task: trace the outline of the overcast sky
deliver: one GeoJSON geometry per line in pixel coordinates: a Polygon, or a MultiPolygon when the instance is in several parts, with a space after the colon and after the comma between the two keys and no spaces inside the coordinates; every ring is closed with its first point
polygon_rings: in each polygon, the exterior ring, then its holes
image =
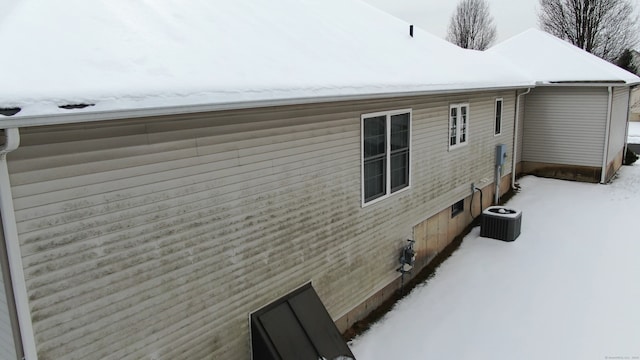
{"type": "MultiPolygon", "coordinates": [[[[440,37],[445,38],[449,20],[459,0],[363,0],[397,17],[424,29],[440,37]]],[[[491,12],[497,27],[497,41],[499,42],[532,27],[537,28],[537,16],[538,0],[488,0],[491,12]]],[[[3,12],[20,0],[0,0],[0,20],[3,12]]],[[[631,0],[637,11],[640,6],[640,0],[631,0]]]]}
{"type": "MultiPolygon", "coordinates": [[[[450,18],[459,0],[363,0],[395,16],[411,23],[444,39],[450,18]]],[[[497,26],[497,40],[501,41],[532,27],[537,27],[536,12],[538,0],[488,0],[490,4],[490,10],[497,26]]],[[[21,0],[0,0],[0,20],[10,7],[21,0]]],[[[640,2],[640,0],[631,0],[635,2],[640,2]]]]}
{"type": "MultiPolygon", "coordinates": [[[[458,0],[363,0],[395,16],[411,23],[440,37],[445,38],[450,18],[457,5],[458,0]]],[[[488,0],[490,7],[490,11],[497,27],[497,41],[499,42],[532,27],[537,28],[537,19],[536,14],[538,6],[538,0],[488,0]]]]}

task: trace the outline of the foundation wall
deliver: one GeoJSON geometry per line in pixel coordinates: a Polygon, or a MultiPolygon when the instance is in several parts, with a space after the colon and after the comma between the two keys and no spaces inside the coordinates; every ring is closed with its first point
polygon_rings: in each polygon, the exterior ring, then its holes
{"type": "Polygon", "coordinates": [[[580,181],[594,183],[600,182],[601,174],[601,169],[596,167],[580,166],[575,165],[555,164],[526,161],[522,163],[522,174],[566,180],[580,181]]]}
{"type": "MultiPolygon", "coordinates": [[[[483,209],[492,205],[496,186],[492,183],[482,188],[482,209],[480,205],[480,192],[476,192],[473,196],[473,201],[471,196],[464,198],[464,210],[452,217],[452,208],[448,207],[416,225],[413,230],[416,254],[416,261],[411,273],[405,275],[405,282],[409,281],[415,277],[441,252],[472,223],[473,219],[479,217],[483,209]]],[[[366,300],[336,321],[337,328],[343,332],[368,315],[380,306],[388,299],[399,291],[401,286],[401,279],[397,278],[382,289],[376,292],[366,300]]],[[[510,174],[502,178],[500,189],[501,196],[510,190],[510,174]]]]}
{"type": "Polygon", "coordinates": [[[622,165],[624,157],[624,147],[623,149],[619,151],[610,163],[608,164],[606,176],[606,182],[610,181],[620,168],[622,165]]]}

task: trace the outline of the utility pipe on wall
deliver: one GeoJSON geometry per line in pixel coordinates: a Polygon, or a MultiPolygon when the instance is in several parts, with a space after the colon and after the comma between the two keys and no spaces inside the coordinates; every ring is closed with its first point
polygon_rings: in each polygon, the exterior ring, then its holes
{"type": "Polygon", "coordinates": [[[501,174],[502,170],[502,166],[500,165],[496,165],[495,182],[494,200],[493,205],[499,205],[500,193],[501,174]]]}
{"type": "Polygon", "coordinates": [[[605,140],[603,152],[603,157],[600,183],[604,184],[606,180],[606,172],[608,153],[610,132],[612,116],[613,96],[613,89],[610,85],[608,88],[609,95],[608,98],[608,106],[605,140]]]}
{"type": "Polygon", "coordinates": [[[37,354],[31,316],[29,306],[21,253],[18,237],[17,223],[16,222],[7,161],[7,154],[17,149],[20,142],[19,130],[15,128],[4,129],[5,135],[5,142],[0,148],[0,207],[6,247],[9,263],[11,282],[13,288],[25,360],[37,360],[37,354]]]}
{"type": "Polygon", "coordinates": [[[532,89],[528,88],[525,92],[522,93],[517,96],[516,104],[515,123],[514,132],[514,136],[512,156],[512,166],[511,171],[512,173],[511,186],[514,191],[516,189],[515,185],[516,175],[516,167],[518,144],[519,119],[520,103],[521,97],[530,93],[532,89]]]}
{"type": "Polygon", "coordinates": [[[628,146],[628,134],[629,131],[630,113],[631,97],[632,91],[638,86],[627,87],[628,95],[626,117],[625,116],[626,121],[625,128],[624,145],[623,156],[623,164],[624,162],[626,157],[628,146]]]}

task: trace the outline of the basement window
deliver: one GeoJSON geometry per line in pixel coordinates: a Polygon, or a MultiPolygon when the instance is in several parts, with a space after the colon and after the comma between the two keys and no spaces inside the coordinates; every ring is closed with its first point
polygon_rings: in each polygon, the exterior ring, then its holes
{"type": "Polygon", "coordinates": [[[307,284],[301,288],[268,305],[250,316],[252,353],[252,360],[276,360],[325,359],[355,359],[311,284],[307,284]]]}
{"type": "Polygon", "coordinates": [[[451,218],[453,218],[464,211],[464,199],[457,202],[451,206],[451,218]]]}
{"type": "Polygon", "coordinates": [[[369,204],[388,197],[392,194],[410,187],[410,151],[411,129],[411,110],[397,110],[363,115],[361,116],[362,161],[362,205],[369,204]]]}

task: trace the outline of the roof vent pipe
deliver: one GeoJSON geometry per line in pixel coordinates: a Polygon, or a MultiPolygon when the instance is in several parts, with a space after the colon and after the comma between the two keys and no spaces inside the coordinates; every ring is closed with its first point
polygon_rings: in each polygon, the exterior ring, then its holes
{"type": "Polygon", "coordinates": [[[414,29],[413,25],[410,25],[409,30],[409,34],[412,38],[413,36],[413,27],[414,29]]]}

